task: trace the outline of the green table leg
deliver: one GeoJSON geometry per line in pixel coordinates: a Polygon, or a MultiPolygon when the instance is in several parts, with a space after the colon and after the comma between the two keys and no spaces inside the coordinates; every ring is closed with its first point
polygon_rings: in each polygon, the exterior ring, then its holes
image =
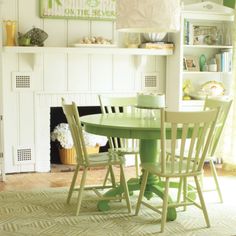
{"type": "MultiPolygon", "coordinates": [[[[154,163],[157,161],[159,150],[158,146],[158,142],[155,140],[140,140],[140,155],[141,163],[154,163]]],[[[161,183],[158,178],[154,175],[150,174],[148,177],[146,190],[144,196],[148,199],[150,199],[153,195],[154,194],[158,195],[161,198],[163,198],[163,191],[161,187],[161,183]]],[[[141,175],[141,179],[129,179],[128,184],[129,192],[140,190],[140,186],[142,177],[141,175]]],[[[104,194],[105,196],[109,197],[122,194],[123,193],[123,189],[119,186],[115,188],[110,190],[104,194]]],[[[104,211],[109,210],[108,200],[102,200],[100,201],[99,201],[97,206],[100,211],[104,211]]],[[[176,209],[174,208],[168,208],[167,217],[167,221],[172,221],[176,219],[176,209]]],[[[171,198],[169,196],[169,201],[172,202],[171,198]]]]}

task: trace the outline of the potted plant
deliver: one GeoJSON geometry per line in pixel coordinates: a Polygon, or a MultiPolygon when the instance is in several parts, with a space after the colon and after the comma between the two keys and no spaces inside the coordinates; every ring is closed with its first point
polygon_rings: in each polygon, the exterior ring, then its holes
{"type": "MultiPolygon", "coordinates": [[[[69,127],[70,126],[66,123],[59,123],[54,129],[51,133],[51,140],[58,143],[60,160],[62,164],[76,164],[76,153],[75,149],[73,145],[73,141],[69,127]]],[[[97,153],[99,152],[100,145],[101,146],[105,145],[107,141],[106,137],[90,134],[84,131],[83,132],[83,133],[88,154],[97,153]]]]}
{"type": "Polygon", "coordinates": [[[66,123],[59,123],[54,129],[52,133],[51,131],[51,140],[58,143],[59,152],[60,160],[62,164],[76,164],[76,154],[75,149],[73,145],[73,142],[70,130],[69,129],[69,125],[66,123]]]}

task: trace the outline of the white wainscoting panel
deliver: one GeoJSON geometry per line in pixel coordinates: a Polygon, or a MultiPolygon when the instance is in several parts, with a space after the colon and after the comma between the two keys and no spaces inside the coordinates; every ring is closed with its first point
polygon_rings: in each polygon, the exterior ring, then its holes
{"type": "Polygon", "coordinates": [[[90,81],[89,62],[89,56],[85,54],[84,55],[70,54],[68,56],[68,90],[71,91],[88,91],[90,87],[90,81]]]}
{"type": "Polygon", "coordinates": [[[136,73],[134,71],[134,64],[133,57],[129,56],[117,55],[118,56],[114,56],[113,61],[114,59],[114,66],[113,77],[114,75],[113,84],[113,88],[115,91],[118,90],[130,91],[135,90],[135,80],[137,80],[136,75],[135,77],[136,73]]]}
{"type": "Polygon", "coordinates": [[[47,91],[60,91],[67,90],[67,57],[65,54],[55,53],[53,54],[45,54],[44,59],[44,89],[47,91]]]}
{"type": "Polygon", "coordinates": [[[97,90],[102,92],[103,91],[110,91],[113,89],[112,86],[113,75],[112,71],[113,69],[113,65],[112,60],[113,62],[113,56],[111,55],[92,55],[91,58],[91,65],[90,69],[91,75],[91,90],[93,91],[97,90]]]}

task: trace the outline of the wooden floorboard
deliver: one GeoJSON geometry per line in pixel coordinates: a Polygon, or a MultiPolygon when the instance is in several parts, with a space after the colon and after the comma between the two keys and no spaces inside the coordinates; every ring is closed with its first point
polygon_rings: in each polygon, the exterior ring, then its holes
{"type": "MultiPolygon", "coordinates": [[[[0,191],[15,190],[26,190],[43,188],[65,187],[69,186],[73,175],[74,166],[56,165],[52,165],[51,172],[49,173],[25,173],[7,174],[6,178],[6,182],[0,182],[0,191]]],[[[100,183],[103,181],[106,171],[105,169],[94,169],[89,172],[87,179],[87,184],[100,183]]],[[[135,167],[126,167],[125,172],[127,176],[127,179],[131,178],[135,176],[135,167]]],[[[217,165],[217,171],[219,176],[223,176],[232,175],[232,173],[223,171],[220,165],[217,165]]],[[[208,165],[205,165],[205,172],[208,177],[210,174],[208,165]]],[[[115,168],[115,173],[117,177],[119,173],[119,168],[115,168]]]]}

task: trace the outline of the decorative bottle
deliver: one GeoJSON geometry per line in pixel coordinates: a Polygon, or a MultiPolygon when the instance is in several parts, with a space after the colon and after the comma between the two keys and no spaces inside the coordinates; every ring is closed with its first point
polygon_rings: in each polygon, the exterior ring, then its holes
{"type": "Polygon", "coordinates": [[[16,46],[16,21],[7,20],[6,22],[5,20],[6,34],[6,46],[16,46]]]}

